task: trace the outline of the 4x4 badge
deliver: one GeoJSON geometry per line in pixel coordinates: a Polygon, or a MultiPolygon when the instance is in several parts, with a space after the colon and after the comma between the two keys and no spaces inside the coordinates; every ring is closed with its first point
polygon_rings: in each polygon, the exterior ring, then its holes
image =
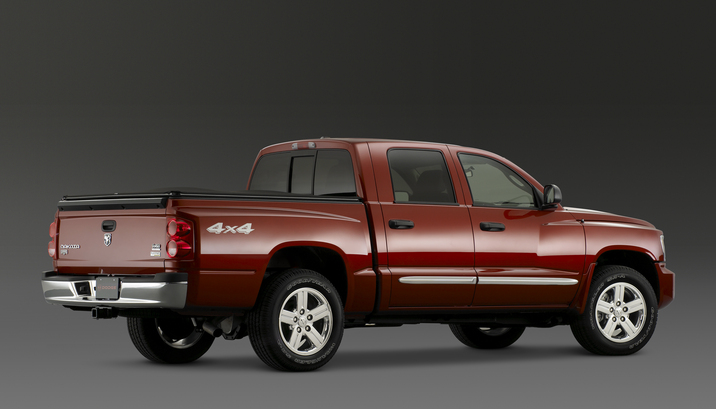
{"type": "Polygon", "coordinates": [[[110,246],[112,241],[112,234],[110,233],[105,233],[104,236],[104,242],[105,246],[110,246]]]}

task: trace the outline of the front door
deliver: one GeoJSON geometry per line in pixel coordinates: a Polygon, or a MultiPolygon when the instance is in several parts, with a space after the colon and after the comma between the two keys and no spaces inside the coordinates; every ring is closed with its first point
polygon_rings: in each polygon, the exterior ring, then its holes
{"type": "Polygon", "coordinates": [[[580,222],[561,208],[539,210],[535,189],[515,171],[494,159],[472,154],[460,153],[457,157],[461,165],[470,190],[473,202],[469,209],[474,232],[475,248],[475,264],[478,280],[473,305],[482,306],[541,306],[560,307],[570,303],[576,292],[584,265],[585,246],[584,231],[580,222]]]}

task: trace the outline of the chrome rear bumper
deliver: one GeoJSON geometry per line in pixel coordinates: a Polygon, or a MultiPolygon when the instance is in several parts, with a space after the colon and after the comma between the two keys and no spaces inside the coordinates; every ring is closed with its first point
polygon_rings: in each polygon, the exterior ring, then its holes
{"type": "Polygon", "coordinates": [[[96,276],[71,276],[49,271],[42,274],[42,288],[45,299],[48,303],[76,307],[87,307],[108,306],[118,308],[163,308],[180,309],[185,307],[188,283],[188,273],[163,273],[141,277],[119,277],[121,281],[118,300],[96,299],[96,276]]]}

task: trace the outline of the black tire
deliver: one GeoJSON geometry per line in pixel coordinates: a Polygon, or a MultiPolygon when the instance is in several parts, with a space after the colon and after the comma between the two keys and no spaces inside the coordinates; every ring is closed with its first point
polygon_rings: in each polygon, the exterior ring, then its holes
{"type": "Polygon", "coordinates": [[[206,353],[214,341],[214,336],[203,332],[196,332],[190,318],[182,317],[144,318],[128,317],[127,322],[129,335],[135,347],[146,358],[156,363],[178,364],[192,362],[199,358],[206,353]]]}
{"type": "Polygon", "coordinates": [[[624,266],[613,265],[596,268],[588,295],[584,313],[571,323],[571,330],[578,342],[587,350],[593,353],[603,355],[626,355],[634,353],[644,347],[653,334],[658,318],[658,304],[654,290],[646,278],[635,270],[624,266]],[[621,297],[617,296],[620,287],[623,288],[621,297]]]}
{"type": "Polygon", "coordinates": [[[290,269],[269,281],[262,292],[255,308],[248,316],[248,333],[252,347],[260,359],[272,368],[285,371],[308,371],[317,369],[326,364],[336,352],[341,341],[344,327],[344,314],[341,300],[336,290],[329,280],[314,271],[302,269],[290,269]],[[321,317],[313,317],[314,313],[321,317]],[[303,300],[303,305],[298,304],[303,300]]]}
{"type": "Polygon", "coordinates": [[[450,329],[458,340],[469,347],[480,349],[498,349],[508,347],[518,340],[525,330],[525,326],[503,327],[494,327],[496,328],[482,326],[478,324],[450,324],[450,329]]]}

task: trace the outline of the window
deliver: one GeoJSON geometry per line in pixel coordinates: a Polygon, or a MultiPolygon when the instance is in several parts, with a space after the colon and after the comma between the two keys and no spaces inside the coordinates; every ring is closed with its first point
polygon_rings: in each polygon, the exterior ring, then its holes
{"type": "Polygon", "coordinates": [[[350,153],[345,150],[320,150],[317,157],[314,184],[314,195],[356,194],[355,178],[350,153]]]}
{"type": "Polygon", "coordinates": [[[456,203],[450,175],[447,169],[444,157],[440,151],[403,149],[392,149],[388,151],[388,156],[395,202],[442,203],[456,203]]]}
{"type": "Polygon", "coordinates": [[[289,173],[291,161],[291,157],[290,153],[277,153],[264,155],[260,158],[253,175],[250,186],[250,190],[274,191],[279,192],[288,192],[289,173]]]}
{"type": "Polygon", "coordinates": [[[291,175],[290,179],[291,187],[291,193],[304,194],[312,194],[312,184],[315,156],[295,156],[292,158],[291,169],[291,175]]]}
{"type": "Polygon", "coordinates": [[[506,166],[494,160],[482,156],[460,153],[458,156],[466,176],[472,196],[474,206],[522,207],[535,207],[534,193],[531,185],[506,166]]]}
{"type": "Polygon", "coordinates": [[[347,150],[335,149],[309,151],[305,150],[267,154],[260,158],[253,175],[249,189],[301,194],[326,195],[356,195],[355,178],[350,154],[347,150]]]}

